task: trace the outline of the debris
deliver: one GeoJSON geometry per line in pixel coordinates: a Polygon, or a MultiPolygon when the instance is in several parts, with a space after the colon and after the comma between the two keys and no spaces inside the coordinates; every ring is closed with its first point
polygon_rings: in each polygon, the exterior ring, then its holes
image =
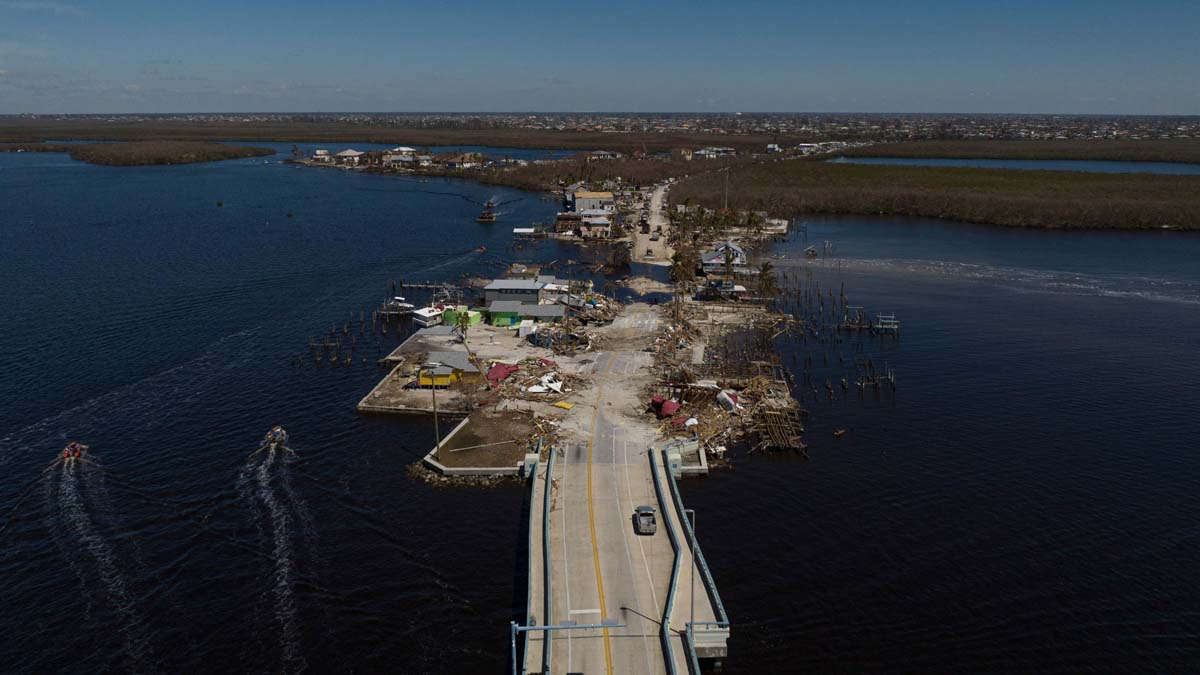
{"type": "Polygon", "coordinates": [[[486,377],[493,389],[497,389],[500,383],[514,373],[519,371],[520,367],[514,364],[510,365],[499,362],[496,362],[487,370],[486,377]]]}

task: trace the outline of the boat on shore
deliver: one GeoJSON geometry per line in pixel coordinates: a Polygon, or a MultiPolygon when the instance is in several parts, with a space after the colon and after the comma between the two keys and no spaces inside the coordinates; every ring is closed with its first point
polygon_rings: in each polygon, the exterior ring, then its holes
{"type": "Polygon", "coordinates": [[[431,306],[415,310],[412,314],[415,323],[420,326],[427,327],[437,325],[442,323],[443,319],[442,315],[444,310],[436,306],[431,306]]]}
{"type": "Polygon", "coordinates": [[[389,317],[404,316],[411,315],[417,307],[411,303],[407,302],[403,296],[395,296],[385,302],[378,311],[381,316],[389,317]]]}

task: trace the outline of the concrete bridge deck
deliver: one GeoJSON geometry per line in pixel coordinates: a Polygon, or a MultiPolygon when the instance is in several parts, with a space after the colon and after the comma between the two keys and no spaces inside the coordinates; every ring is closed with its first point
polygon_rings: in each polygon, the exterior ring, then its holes
{"type": "MultiPolygon", "coordinates": [[[[598,354],[593,366],[598,378],[590,411],[585,411],[587,441],[555,449],[554,462],[542,462],[534,479],[530,544],[531,585],[529,598],[531,619],[538,625],[592,625],[606,623],[611,627],[527,632],[524,669],[528,673],[687,673],[686,626],[692,614],[690,585],[693,562],[662,457],[650,458],[655,429],[621,414],[629,402],[629,381],[649,364],[649,354],[637,350],[598,354]],[[639,505],[653,505],[658,512],[658,531],[653,535],[636,535],[631,516],[639,505]],[[668,626],[665,638],[661,626],[669,607],[668,626]]],[[[714,622],[716,617],[700,572],[696,571],[695,621],[714,622]]],[[[624,318],[629,327],[653,331],[658,317],[652,311],[624,318]]]]}

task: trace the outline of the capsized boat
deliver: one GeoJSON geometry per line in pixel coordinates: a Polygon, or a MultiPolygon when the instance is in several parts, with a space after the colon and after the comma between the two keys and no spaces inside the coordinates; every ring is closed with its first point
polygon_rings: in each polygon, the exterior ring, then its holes
{"type": "Polygon", "coordinates": [[[416,308],[416,306],[407,302],[403,296],[395,296],[384,302],[378,313],[383,316],[406,316],[411,314],[416,308]]]}
{"type": "Polygon", "coordinates": [[[88,450],[90,447],[72,440],[62,451],[61,457],[64,459],[73,459],[82,457],[88,450]]]}

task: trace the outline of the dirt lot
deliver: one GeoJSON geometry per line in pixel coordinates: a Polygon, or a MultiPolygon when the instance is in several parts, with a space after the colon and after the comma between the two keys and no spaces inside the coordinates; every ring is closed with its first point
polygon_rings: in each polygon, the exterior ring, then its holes
{"type": "Polygon", "coordinates": [[[447,467],[498,466],[512,466],[523,460],[526,453],[532,451],[528,442],[536,430],[530,416],[521,414],[503,414],[481,411],[473,415],[464,427],[444,444],[438,452],[437,460],[447,467]],[[514,441],[498,445],[491,445],[505,441],[514,441]]]}

